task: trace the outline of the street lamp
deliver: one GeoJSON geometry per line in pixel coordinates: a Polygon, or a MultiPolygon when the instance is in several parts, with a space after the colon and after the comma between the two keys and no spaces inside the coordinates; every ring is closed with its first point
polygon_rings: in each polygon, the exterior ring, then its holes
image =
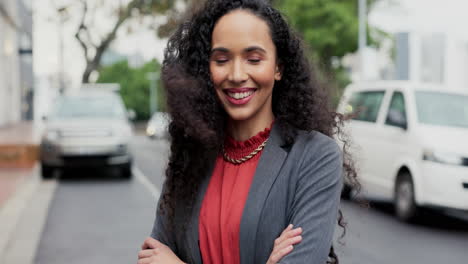
{"type": "Polygon", "coordinates": [[[359,49],[360,71],[360,77],[361,81],[365,79],[365,59],[364,57],[365,49],[367,45],[367,34],[366,30],[367,22],[367,0],[358,0],[359,2],[359,47],[358,45],[359,49]]]}
{"type": "Polygon", "coordinates": [[[157,87],[157,83],[159,79],[159,73],[157,72],[150,72],[148,73],[147,73],[146,77],[150,82],[150,115],[151,115],[158,110],[158,103],[157,98],[158,100],[157,87]]]}
{"type": "Polygon", "coordinates": [[[66,7],[57,8],[57,11],[60,17],[58,21],[59,33],[59,80],[60,86],[59,90],[62,95],[65,90],[64,69],[64,44],[63,27],[65,22],[69,19],[68,8],[68,7],[64,6],[66,7]]]}

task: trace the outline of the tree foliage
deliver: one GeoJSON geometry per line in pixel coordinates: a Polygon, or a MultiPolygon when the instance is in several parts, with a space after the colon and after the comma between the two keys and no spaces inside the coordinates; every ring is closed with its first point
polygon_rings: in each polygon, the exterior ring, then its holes
{"type": "MultiPolygon", "coordinates": [[[[319,77],[324,81],[328,82],[331,87],[334,88],[333,103],[336,104],[338,99],[341,95],[342,90],[349,82],[349,77],[341,63],[341,59],[346,55],[357,51],[358,47],[359,18],[358,15],[358,0],[276,0],[272,3],[287,17],[288,21],[303,38],[306,44],[309,57],[316,65],[319,72],[319,77]]],[[[385,33],[374,28],[367,26],[367,35],[368,43],[372,46],[378,46],[381,38],[385,37],[385,33]]],[[[378,0],[367,0],[368,10],[369,11],[378,0]]]]}
{"type": "MultiPolygon", "coordinates": [[[[310,45],[313,58],[318,59],[320,64],[324,66],[326,70],[331,69],[333,58],[341,58],[345,55],[356,51],[358,47],[358,33],[359,29],[358,10],[358,0],[277,0],[273,2],[286,16],[291,24],[303,37],[305,42],[310,45]]],[[[368,41],[372,44],[378,44],[378,40],[371,38],[368,33],[368,41]]],[[[370,10],[375,1],[368,1],[368,10],[370,10]]],[[[375,29],[367,28],[371,31],[377,32],[375,29]]]]}
{"type": "Polygon", "coordinates": [[[150,16],[162,15],[175,9],[176,1],[172,0],[146,0],[110,1],[102,0],[98,1],[94,0],[79,0],[78,2],[81,8],[81,14],[80,23],[74,36],[80,44],[83,50],[86,63],[86,67],[82,77],[82,83],[90,82],[90,74],[99,69],[102,56],[116,37],[118,32],[126,22],[132,19],[141,19],[146,16],[150,16]],[[113,19],[112,26],[105,32],[98,32],[98,27],[99,23],[95,21],[102,19],[113,19]],[[103,12],[110,17],[103,17],[103,12]]]}
{"type": "MultiPolygon", "coordinates": [[[[127,108],[135,110],[138,120],[147,120],[150,116],[150,90],[151,84],[148,78],[148,73],[157,71],[159,73],[160,65],[155,59],[138,68],[131,68],[129,65],[127,60],[123,60],[112,65],[100,68],[99,73],[98,83],[120,83],[120,93],[127,108]]],[[[165,107],[164,91],[159,81],[157,85],[158,103],[158,110],[164,111],[165,107]]]]}

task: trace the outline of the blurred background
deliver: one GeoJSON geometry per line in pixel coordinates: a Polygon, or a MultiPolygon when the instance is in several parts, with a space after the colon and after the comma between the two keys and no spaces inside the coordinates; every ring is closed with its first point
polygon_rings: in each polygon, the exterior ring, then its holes
{"type": "MultiPolygon", "coordinates": [[[[203,0],[0,0],[0,263],[135,263],[140,244],[150,233],[161,188],[169,148],[167,130],[169,119],[165,112],[165,94],[159,78],[165,43],[190,5],[200,6],[203,0]]],[[[468,115],[468,15],[468,0],[273,0],[273,4],[287,17],[289,22],[304,39],[310,60],[315,64],[321,82],[331,90],[330,104],[344,113],[358,109],[376,109],[369,117],[353,116],[350,134],[364,154],[355,151],[363,177],[373,177],[370,171],[379,169],[391,179],[378,188],[364,184],[361,194],[371,203],[367,207],[353,199],[356,190],[347,190],[341,205],[347,222],[346,235],[340,239],[343,229],[337,228],[335,244],[342,263],[464,263],[468,257],[468,115]],[[448,114],[458,113],[458,119],[449,124],[424,123],[421,118],[419,98],[413,106],[413,84],[426,87],[437,96],[432,105],[447,97],[446,105],[439,103],[440,110],[456,105],[448,114]],[[371,138],[383,130],[371,133],[373,124],[381,129],[388,125],[400,128],[385,139],[388,144],[404,138],[397,152],[389,152],[383,143],[373,153],[370,141],[360,141],[359,137],[371,138]],[[394,163],[403,156],[404,144],[420,159],[411,166],[397,168],[381,166],[371,168],[365,154],[387,153],[376,164],[394,163]],[[431,150],[413,143],[423,135],[430,134],[431,150]],[[368,99],[356,99],[354,92],[372,93],[377,89],[383,93],[368,99]],[[403,104],[390,98],[395,90],[404,95],[403,104]],[[437,170],[436,180],[426,181],[423,176],[437,170]],[[405,114],[390,118],[392,107],[405,114]],[[440,135],[453,140],[449,142],[437,140],[440,135]],[[389,118],[382,112],[390,104],[389,118]],[[450,91],[451,98],[440,94],[450,91]],[[454,195],[445,199],[446,192],[454,195]],[[424,191],[429,198],[421,198],[424,191]]]]}

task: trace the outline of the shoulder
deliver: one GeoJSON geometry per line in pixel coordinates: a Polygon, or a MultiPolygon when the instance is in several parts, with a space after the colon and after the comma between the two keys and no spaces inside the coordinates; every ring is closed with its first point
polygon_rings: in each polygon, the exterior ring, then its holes
{"type": "Polygon", "coordinates": [[[331,173],[336,174],[333,178],[337,178],[341,177],[343,162],[342,151],[336,141],[332,138],[316,131],[306,132],[308,131],[300,131],[294,144],[296,148],[300,148],[298,162],[300,173],[304,176],[312,172],[315,172],[313,174],[331,173]]]}
{"type": "Polygon", "coordinates": [[[294,144],[302,147],[303,149],[302,156],[310,159],[315,157],[317,158],[330,155],[337,156],[341,156],[342,151],[336,141],[332,138],[324,134],[317,131],[311,131],[309,132],[300,130],[294,144]]]}

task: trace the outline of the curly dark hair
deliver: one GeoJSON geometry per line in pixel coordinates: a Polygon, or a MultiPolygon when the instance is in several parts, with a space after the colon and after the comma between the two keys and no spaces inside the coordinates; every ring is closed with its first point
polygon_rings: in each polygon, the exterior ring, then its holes
{"type": "MultiPolygon", "coordinates": [[[[212,159],[207,158],[220,152],[225,136],[225,126],[228,117],[217,97],[210,75],[209,62],[211,50],[211,38],[216,22],[224,15],[234,10],[241,9],[248,11],[265,21],[269,26],[272,39],[276,47],[278,61],[283,77],[274,84],[272,99],[272,109],[282,137],[287,145],[294,142],[299,130],[318,131],[330,137],[338,137],[343,143],[344,159],[343,163],[345,182],[357,186],[356,171],[348,149],[349,144],[342,131],[343,117],[332,110],[329,102],[328,91],[319,82],[315,74],[316,70],[308,61],[300,37],[290,28],[280,12],[274,9],[267,0],[209,0],[198,10],[194,11],[169,39],[162,68],[162,78],[167,96],[167,107],[172,119],[169,128],[171,139],[170,153],[160,210],[173,218],[177,202],[191,209],[201,182],[212,159]]],[[[329,256],[332,263],[339,263],[332,246],[329,256]]],[[[338,223],[345,230],[345,223],[340,209],[338,223]]]]}

